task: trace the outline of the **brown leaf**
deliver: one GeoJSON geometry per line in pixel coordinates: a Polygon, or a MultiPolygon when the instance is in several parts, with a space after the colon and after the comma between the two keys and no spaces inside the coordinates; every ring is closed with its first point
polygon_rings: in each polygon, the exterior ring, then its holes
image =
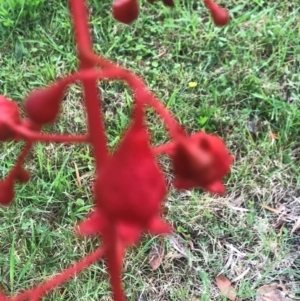
{"type": "Polygon", "coordinates": [[[273,284],[261,286],[257,291],[257,294],[256,301],[284,301],[286,300],[283,295],[281,291],[277,289],[277,285],[278,284],[274,283],[273,284]]]}
{"type": "Polygon", "coordinates": [[[221,274],[222,275],[219,275],[215,278],[216,284],[219,289],[223,295],[227,298],[232,301],[235,301],[236,297],[236,291],[234,287],[232,286],[230,281],[228,278],[221,274]]]}
{"type": "Polygon", "coordinates": [[[160,266],[163,260],[164,254],[164,245],[162,241],[160,244],[152,246],[152,247],[149,254],[149,264],[152,269],[153,270],[157,270],[160,266]]]}

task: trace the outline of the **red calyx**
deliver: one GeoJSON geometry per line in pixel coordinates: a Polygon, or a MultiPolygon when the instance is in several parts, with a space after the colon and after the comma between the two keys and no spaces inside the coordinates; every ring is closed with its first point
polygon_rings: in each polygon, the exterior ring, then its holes
{"type": "Polygon", "coordinates": [[[224,26],[229,23],[230,17],[228,11],[220,6],[214,2],[210,0],[204,0],[205,3],[207,7],[210,11],[212,18],[216,26],[224,26]]]}
{"type": "Polygon", "coordinates": [[[0,96],[0,140],[1,142],[10,139],[14,138],[15,135],[13,131],[9,129],[9,128],[5,123],[5,121],[16,123],[20,123],[20,118],[18,106],[12,101],[9,100],[2,96],[0,96]]]}
{"type": "Polygon", "coordinates": [[[55,85],[45,89],[36,90],[29,94],[26,100],[25,105],[25,109],[31,121],[39,125],[41,125],[54,122],[54,121],[59,113],[60,107],[60,103],[62,99],[64,94],[65,86],[61,85],[55,85]]]}
{"type": "Polygon", "coordinates": [[[200,132],[189,137],[184,138],[176,144],[174,145],[174,149],[171,155],[173,162],[174,171],[176,175],[176,179],[174,185],[176,188],[183,189],[190,189],[196,187],[200,187],[213,193],[222,194],[226,191],[222,182],[222,178],[229,172],[233,159],[227,150],[223,142],[219,137],[200,132]]]}
{"type": "Polygon", "coordinates": [[[122,23],[129,24],[136,20],[138,18],[139,12],[139,5],[137,0],[115,0],[112,6],[112,10],[113,16],[116,20],[122,23]]]}
{"type": "Polygon", "coordinates": [[[7,178],[1,181],[0,182],[0,205],[2,205],[6,206],[10,204],[13,201],[15,193],[14,192],[14,183],[12,178],[7,178]]]}

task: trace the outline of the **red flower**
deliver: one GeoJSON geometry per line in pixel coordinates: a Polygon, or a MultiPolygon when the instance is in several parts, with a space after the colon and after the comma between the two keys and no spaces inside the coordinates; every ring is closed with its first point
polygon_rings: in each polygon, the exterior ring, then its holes
{"type": "Polygon", "coordinates": [[[111,156],[99,172],[95,185],[96,211],[85,221],[79,225],[79,233],[91,235],[106,232],[106,228],[114,224],[119,238],[123,241],[125,245],[130,245],[136,242],[139,238],[141,231],[148,231],[157,234],[167,233],[171,231],[171,227],[164,223],[159,217],[161,210],[161,205],[165,197],[167,191],[164,176],[158,167],[150,146],[148,134],[143,121],[142,110],[135,117],[132,125],[126,132],[123,139],[115,153],[111,156]]]}
{"type": "Polygon", "coordinates": [[[172,145],[173,146],[168,152],[173,161],[174,172],[176,176],[174,187],[181,189],[190,189],[196,187],[200,187],[213,193],[223,194],[225,190],[222,179],[229,171],[234,158],[228,152],[223,142],[219,137],[207,134],[203,132],[199,132],[189,137],[183,137],[177,142],[172,145]]]}
{"type": "Polygon", "coordinates": [[[159,213],[160,209],[160,205],[166,194],[166,187],[163,175],[159,169],[151,150],[149,143],[149,138],[141,116],[137,116],[131,126],[127,131],[118,149],[102,168],[99,172],[95,186],[97,207],[101,210],[112,220],[120,220],[132,223],[138,223],[145,226],[151,219],[159,213]]]}

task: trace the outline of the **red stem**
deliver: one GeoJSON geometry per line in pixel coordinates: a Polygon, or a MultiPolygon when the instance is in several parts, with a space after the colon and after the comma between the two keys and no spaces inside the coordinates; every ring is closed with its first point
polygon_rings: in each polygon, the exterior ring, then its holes
{"type": "Polygon", "coordinates": [[[65,270],[61,273],[48,280],[42,284],[36,287],[21,293],[11,298],[10,297],[10,301],[23,301],[27,299],[31,299],[33,298],[38,299],[51,290],[52,290],[66,281],[72,277],[73,277],[102,257],[105,252],[105,248],[100,247],[92,253],[88,255],[80,261],[71,266],[65,270]]]}
{"type": "Polygon", "coordinates": [[[174,148],[174,144],[172,141],[171,143],[167,143],[159,146],[156,146],[152,147],[152,153],[155,155],[165,154],[170,155],[172,152],[174,148]]]}
{"type": "MultiPolygon", "coordinates": [[[[96,81],[97,80],[92,79],[83,81],[84,96],[88,120],[88,125],[91,142],[94,148],[94,153],[97,169],[101,168],[101,167],[106,160],[108,156],[107,140],[106,139],[101,107],[96,81]]],[[[89,61],[84,58],[83,53],[85,49],[92,51],[92,44],[89,32],[87,7],[84,0],[70,0],[70,7],[72,15],[74,29],[77,42],[78,53],[80,61],[80,69],[86,69],[94,67],[89,61]]]]}
{"type": "Polygon", "coordinates": [[[25,159],[29,152],[32,146],[32,143],[27,141],[21,152],[13,168],[12,168],[7,176],[7,178],[10,178],[11,180],[15,180],[16,174],[21,166],[22,166],[25,160],[25,159]]]}
{"type": "Polygon", "coordinates": [[[22,125],[14,124],[9,124],[10,128],[11,129],[16,133],[27,140],[28,141],[33,142],[37,142],[58,143],[88,143],[89,141],[89,135],[71,135],[47,134],[42,134],[38,132],[32,131],[28,129],[23,127],[22,125]]]}
{"type": "Polygon", "coordinates": [[[154,108],[154,109],[157,113],[163,120],[169,131],[170,136],[174,139],[178,139],[184,137],[186,134],[182,127],[180,125],[173,116],[161,103],[155,96],[151,95],[152,96],[148,98],[147,104],[154,108]]]}
{"type": "MultiPolygon", "coordinates": [[[[114,66],[115,71],[117,77],[124,80],[134,91],[135,93],[139,93],[135,99],[141,99],[145,103],[153,107],[155,110],[164,121],[169,131],[171,137],[176,139],[178,136],[182,136],[184,133],[180,126],[176,120],[172,115],[160,102],[148,89],[144,82],[135,74],[119,66],[114,66]],[[142,93],[142,96],[139,94],[142,93]]],[[[87,61],[88,59],[91,63],[100,65],[102,67],[113,66],[111,62],[100,57],[90,51],[84,51],[83,55],[84,55],[87,61]]]]}
{"type": "Polygon", "coordinates": [[[82,49],[82,56],[83,56],[85,60],[89,61],[92,65],[97,64],[102,68],[115,68],[122,69],[122,68],[111,61],[99,55],[97,55],[92,51],[89,49],[82,49]]]}
{"type": "Polygon", "coordinates": [[[111,225],[107,230],[105,235],[103,235],[103,242],[107,250],[106,255],[106,259],[110,278],[110,282],[113,295],[113,301],[126,301],[122,285],[122,270],[123,258],[124,248],[118,240],[114,225],[111,225]]]}

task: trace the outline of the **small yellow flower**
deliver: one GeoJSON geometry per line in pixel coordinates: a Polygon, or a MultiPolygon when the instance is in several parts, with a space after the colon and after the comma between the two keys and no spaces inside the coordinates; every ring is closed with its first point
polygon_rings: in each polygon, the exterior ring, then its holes
{"type": "Polygon", "coordinates": [[[197,86],[197,82],[189,82],[188,86],[189,84],[189,87],[193,88],[197,86]]]}

